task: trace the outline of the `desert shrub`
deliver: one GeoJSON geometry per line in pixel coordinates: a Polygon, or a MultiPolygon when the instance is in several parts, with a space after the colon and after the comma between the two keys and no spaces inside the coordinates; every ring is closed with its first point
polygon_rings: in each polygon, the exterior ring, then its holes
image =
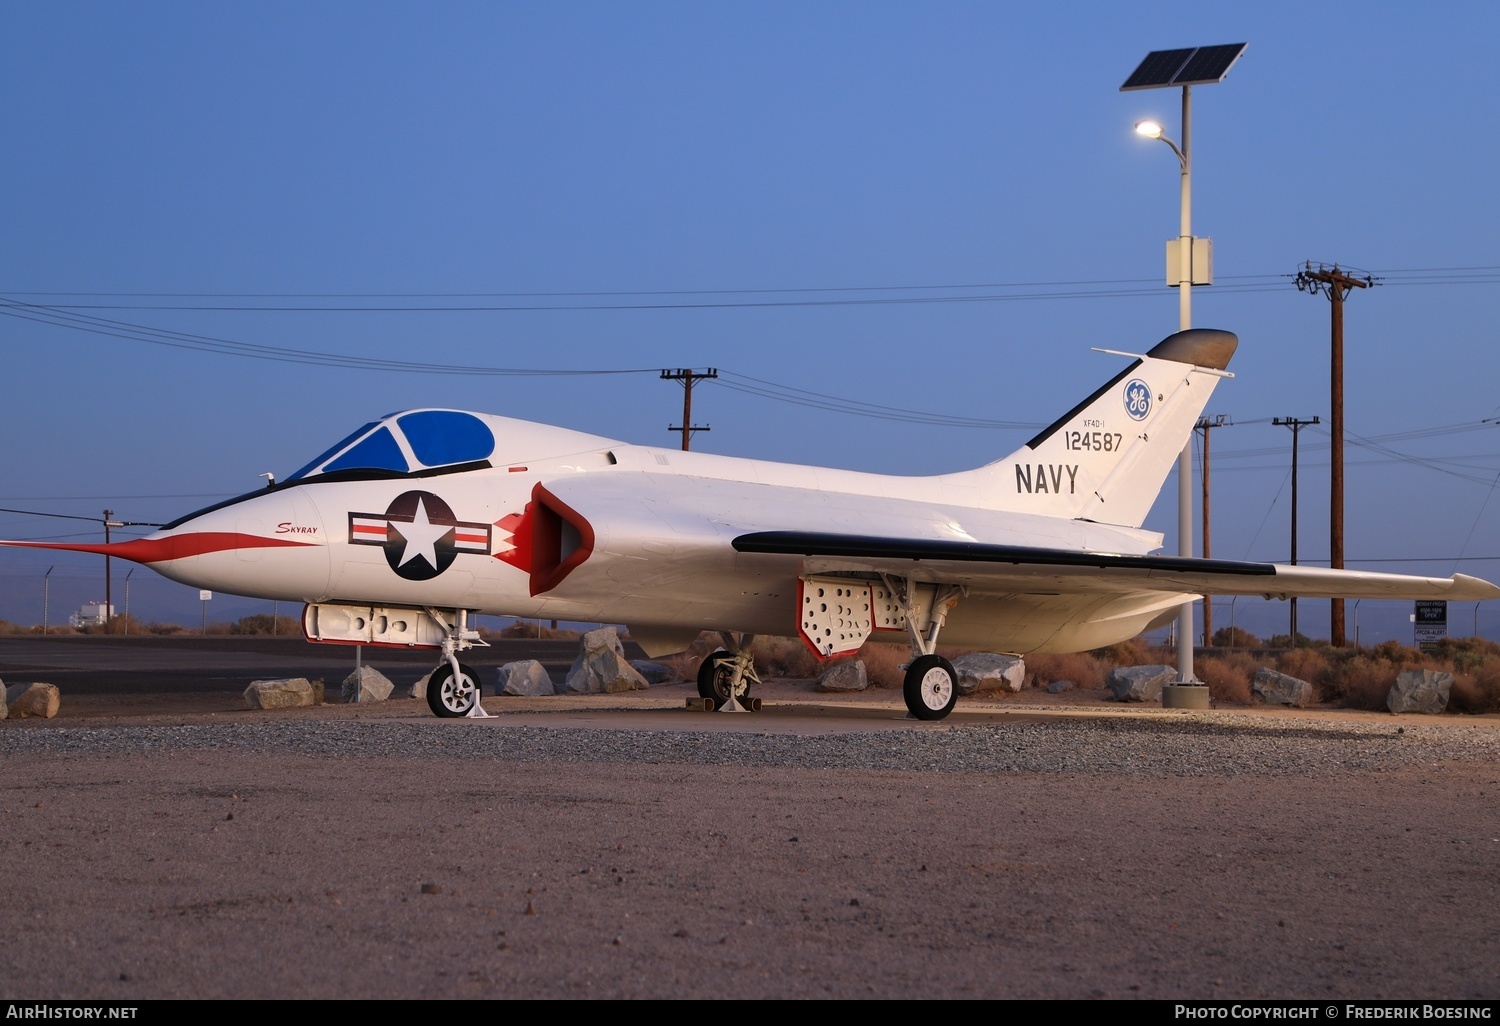
{"type": "Polygon", "coordinates": [[[1449,701],[1449,710],[1459,713],[1478,714],[1500,712],[1500,659],[1491,658],[1472,672],[1456,674],[1449,701]]]}
{"type": "Polygon", "coordinates": [[[1489,663],[1500,660],[1500,645],[1483,639],[1475,638],[1448,638],[1440,642],[1435,654],[1450,661],[1455,671],[1464,672],[1476,671],[1489,663]]]}
{"type": "Polygon", "coordinates": [[[1238,648],[1253,647],[1258,647],[1261,643],[1259,638],[1244,629],[1236,627],[1226,627],[1215,631],[1212,637],[1213,642],[1216,647],[1238,648]]]}
{"type": "Polygon", "coordinates": [[[1258,666],[1255,660],[1246,653],[1227,653],[1221,656],[1204,656],[1195,661],[1194,670],[1199,679],[1208,685],[1210,696],[1217,701],[1244,705],[1250,703],[1252,696],[1251,684],[1258,666]]]}
{"type": "Polygon", "coordinates": [[[1149,665],[1153,663],[1167,661],[1159,658],[1157,654],[1160,650],[1149,646],[1139,637],[1094,650],[1089,654],[1102,660],[1111,666],[1126,666],[1149,665]]]}
{"type": "Polygon", "coordinates": [[[1112,665],[1094,653],[1037,653],[1025,657],[1026,667],[1033,686],[1042,687],[1059,680],[1071,681],[1077,689],[1102,689],[1112,665]]]}
{"type": "Polygon", "coordinates": [[[188,633],[186,628],[178,624],[157,622],[153,621],[145,624],[145,632],[157,636],[172,636],[188,633]]]}
{"type": "Polygon", "coordinates": [[[751,647],[758,673],[763,677],[780,677],[798,679],[808,679],[818,675],[820,668],[817,658],[800,638],[789,638],[757,637],[751,647]]]}
{"type": "Polygon", "coordinates": [[[1276,658],[1274,668],[1283,674],[1318,685],[1322,677],[1327,673],[1329,664],[1325,655],[1326,649],[1306,647],[1289,649],[1283,652],[1276,658]]]}
{"type": "Polygon", "coordinates": [[[1400,669],[1389,661],[1365,654],[1356,654],[1345,658],[1337,659],[1327,666],[1316,683],[1328,700],[1343,707],[1367,710],[1384,710],[1387,695],[1400,669]]]}
{"type": "Polygon", "coordinates": [[[865,662],[867,678],[872,686],[887,688],[898,688],[903,686],[905,673],[903,667],[911,658],[909,646],[895,644],[873,643],[864,645],[859,657],[865,662]]]}
{"type": "Polygon", "coordinates": [[[229,625],[229,633],[238,636],[294,636],[301,634],[301,624],[300,619],[284,616],[274,616],[270,614],[253,614],[241,618],[229,625]]]}

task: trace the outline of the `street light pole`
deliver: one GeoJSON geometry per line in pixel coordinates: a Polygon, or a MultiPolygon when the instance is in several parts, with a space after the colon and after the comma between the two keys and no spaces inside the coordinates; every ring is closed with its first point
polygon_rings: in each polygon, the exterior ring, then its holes
{"type": "MultiPolygon", "coordinates": [[[[1184,85],[1182,101],[1182,143],[1180,147],[1165,135],[1161,125],[1150,120],[1137,123],[1135,129],[1138,134],[1164,142],[1172,149],[1180,163],[1180,229],[1178,244],[1176,286],[1179,291],[1179,331],[1186,331],[1192,327],[1191,295],[1194,273],[1192,261],[1193,245],[1191,222],[1190,87],[1184,85]]],[[[1178,459],[1178,486],[1179,556],[1190,559],[1193,555],[1192,476],[1192,436],[1191,432],[1178,459]]],[[[1176,633],[1179,671],[1177,685],[1188,686],[1195,683],[1193,642],[1194,624],[1193,601],[1187,601],[1180,608],[1176,633]]],[[[1173,704],[1172,693],[1164,693],[1163,704],[1173,704]]]]}
{"type": "MultiPolygon", "coordinates": [[[[1181,86],[1181,149],[1166,138],[1160,126],[1151,121],[1137,124],[1136,131],[1168,143],[1178,155],[1181,167],[1180,214],[1176,275],[1179,292],[1179,330],[1191,329],[1191,287],[1195,280],[1210,284],[1210,266],[1195,267],[1191,219],[1191,86],[1221,82],[1246,49],[1245,43],[1151,51],[1120,88],[1124,91],[1181,86]]],[[[1177,634],[1179,673],[1177,682],[1163,689],[1163,706],[1208,708],[1208,690],[1199,683],[1193,671],[1193,601],[1185,602],[1180,609],[1177,634]]],[[[1179,555],[1190,559],[1193,554],[1192,491],[1192,436],[1191,431],[1178,461],[1179,555]]],[[[1209,252],[1205,242],[1204,257],[1209,252]]]]}

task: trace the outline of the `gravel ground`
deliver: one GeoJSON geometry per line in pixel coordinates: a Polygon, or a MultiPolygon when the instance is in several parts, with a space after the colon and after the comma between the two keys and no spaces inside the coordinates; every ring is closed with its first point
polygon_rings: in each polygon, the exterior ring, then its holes
{"type": "Polygon", "coordinates": [[[0,966],[0,998],[759,997],[1500,998],[1500,904],[1495,885],[1500,854],[1500,723],[1490,719],[1160,712],[1126,715],[1044,706],[933,725],[902,721],[888,708],[806,706],[766,719],[595,709],[591,717],[518,713],[484,721],[433,721],[411,700],[372,707],[262,713],[107,716],[0,724],[0,846],[8,941],[0,966]]]}

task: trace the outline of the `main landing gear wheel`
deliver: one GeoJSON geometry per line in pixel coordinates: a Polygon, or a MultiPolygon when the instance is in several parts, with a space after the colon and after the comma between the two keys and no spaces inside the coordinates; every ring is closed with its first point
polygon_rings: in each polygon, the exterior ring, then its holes
{"type": "Polygon", "coordinates": [[[429,678],[426,690],[427,701],[432,712],[440,718],[457,718],[467,716],[479,698],[479,680],[472,669],[461,664],[456,678],[450,664],[444,663],[437,668],[429,678]]]}
{"type": "Polygon", "coordinates": [[[940,720],[947,716],[955,705],[958,692],[956,674],[950,662],[938,655],[923,655],[912,661],[905,674],[903,693],[908,710],[916,718],[922,720],[940,720]]]}
{"type": "MultiPolygon", "coordinates": [[[[697,676],[698,693],[700,697],[713,702],[713,708],[717,710],[729,702],[735,655],[726,651],[718,651],[707,656],[700,665],[697,676]]],[[[750,682],[742,679],[741,688],[736,697],[741,705],[745,705],[750,693],[750,682]]]]}

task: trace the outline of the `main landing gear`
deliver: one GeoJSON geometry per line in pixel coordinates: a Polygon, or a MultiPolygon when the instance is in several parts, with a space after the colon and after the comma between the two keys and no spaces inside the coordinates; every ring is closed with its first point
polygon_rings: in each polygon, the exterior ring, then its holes
{"type": "Polygon", "coordinates": [[[758,702],[750,698],[751,685],[760,683],[748,648],[755,635],[736,636],[726,631],[720,633],[728,649],[712,653],[704,659],[698,671],[697,685],[700,698],[712,704],[713,710],[725,712],[746,712],[758,707],[758,702]]]}
{"type": "Polygon", "coordinates": [[[904,613],[914,655],[904,674],[903,696],[910,715],[920,720],[929,721],[944,719],[952,710],[958,696],[957,676],[951,663],[936,653],[937,640],[948,613],[964,592],[960,586],[923,584],[882,574],[882,581],[904,613]]]}
{"type": "Polygon", "coordinates": [[[443,628],[444,636],[441,646],[443,660],[429,677],[426,689],[427,702],[432,712],[440,718],[486,718],[490,715],[482,708],[479,678],[473,670],[458,661],[457,654],[468,648],[487,645],[477,632],[468,628],[468,610],[442,611],[429,608],[425,611],[443,628]]]}

